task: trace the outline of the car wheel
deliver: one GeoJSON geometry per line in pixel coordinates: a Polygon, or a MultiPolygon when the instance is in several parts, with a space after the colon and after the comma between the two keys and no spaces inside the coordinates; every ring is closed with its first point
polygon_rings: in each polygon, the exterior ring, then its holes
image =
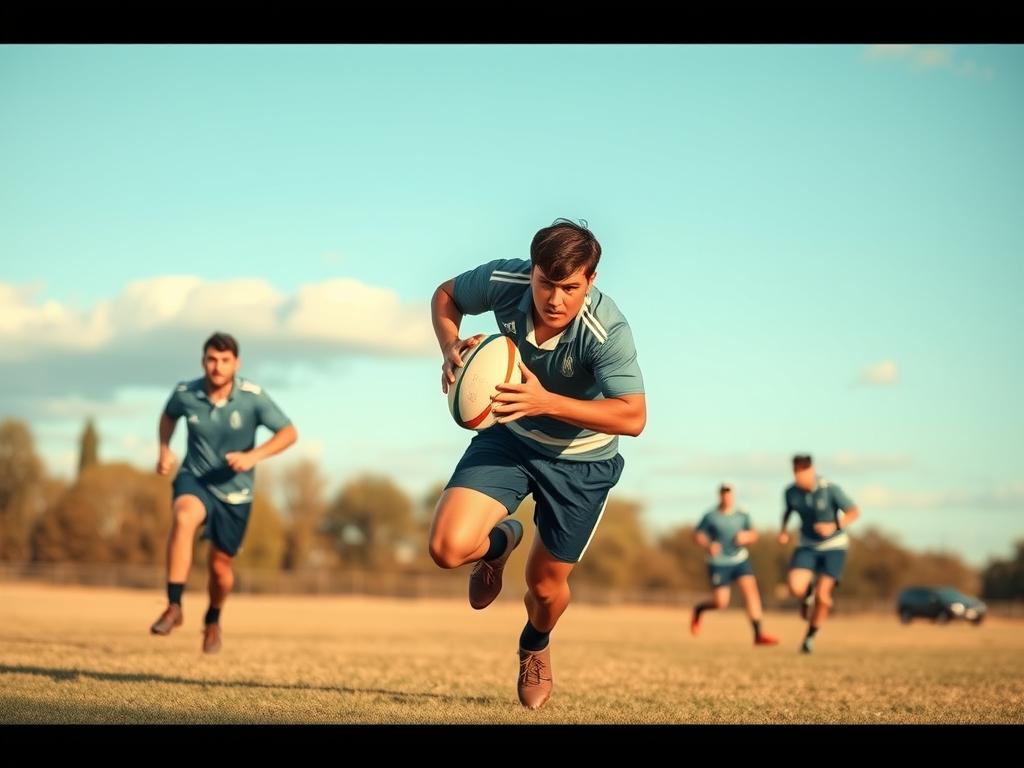
{"type": "Polygon", "coordinates": [[[936,622],[940,624],[947,624],[950,620],[951,616],[948,612],[943,610],[944,611],[940,611],[936,617],[936,622]]]}
{"type": "Polygon", "coordinates": [[[899,614],[899,616],[901,623],[906,624],[911,623],[913,616],[911,612],[907,609],[902,609],[899,614]]]}

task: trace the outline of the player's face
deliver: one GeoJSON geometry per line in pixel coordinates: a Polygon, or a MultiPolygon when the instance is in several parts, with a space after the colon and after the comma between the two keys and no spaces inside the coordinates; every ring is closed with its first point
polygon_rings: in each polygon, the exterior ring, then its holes
{"type": "Polygon", "coordinates": [[[207,379],[213,387],[222,387],[234,379],[240,360],[229,350],[219,351],[210,346],[204,353],[202,362],[207,379]]]}
{"type": "Polygon", "coordinates": [[[731,489],[729,490],[720,491],[720,497],[721,503],[724,508],[730,508],[733,504],[734,497],[731,489]]]}
{"type": "Polygon", "coordinates": [[[534,266],[531,277],[531,287],[534,305],[542,323],[547,327],[558,330],[564,328],[570,324],[579,312],[585,301],[587,293],[596,278],[596,272],[588,278],[584,276],[584,267],[564,279],[557,281],[550,280],[539,266],[534,266]]]}
{"type": "Polygon", "coordinates": [[[801,489],[807,491],[813,490],[815,483],[815,471],[813,466],[802,469],[794,469],[795,484],[801,489]]]}

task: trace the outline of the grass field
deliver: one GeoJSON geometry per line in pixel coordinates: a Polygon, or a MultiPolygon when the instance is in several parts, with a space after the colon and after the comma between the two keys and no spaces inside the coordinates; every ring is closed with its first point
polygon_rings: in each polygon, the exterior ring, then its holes
{"type": "Polygon", "coordinates": [[[164,607],[160,593],[4,583],[0,585],[0,723],[1024,723],[1024,622],[993,619],[980,628],[959,624],[901,626],[893,616],[837,616],[820,632],[814,656],[796,653],[803,627],[795,614],[767,614],[764,627],[783,638],[778,648],[753,648],[748,624],[740,611],[709,615],[700,638],[690,637],[685,611],[648,607],[571,605],[553,636],[554,697],[543,710],[528,713],[516,700],[516,642],[526,614],[519,603],[503,600],[478,613],[462,601],[234,595],[223,612],[224,651],[205,657],[200,650],[204,595],[185,594],[185,625],[168,637],[150,637],[148,627],[164,607]]]}

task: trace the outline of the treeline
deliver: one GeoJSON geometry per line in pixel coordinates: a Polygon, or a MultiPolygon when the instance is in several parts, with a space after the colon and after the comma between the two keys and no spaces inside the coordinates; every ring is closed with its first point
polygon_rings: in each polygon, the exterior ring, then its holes
{"type": "MultiPolygon", "coordinates": [[[[163,565],[170,519],[171,480],[123,463],[100,462],[99,438],[91,421],[82,433],[78,474],[70,483],[49,477],[35,450],[29,427],[18,420],[0,422],[0,560],[8,562],[163,565]]],[[[388,477],[369,475],[353,478],[331,496],[327,480],[314,462],[302,460],[279,469],[263,466],[258,472],[258,491],[238,567],[291,572],[352,569],[397,573],[436,572],[426,548],[431,515],[442,486],[438,484],[422,498],[412,499],[388,477]]],[[[645,524],[641,505],[615,496],[609,502],[599,530],[573,577],[574,582],[623,591],[647,590],[697,592],[707,589],[704,553],[692,541],[693,525],[687,523],[655,536],[645,524]]],[[[946,585],[994,599],[1024,599],[1024,541],[1019,542],[1013,560],[993,560],[979,572],[951,553],[914,552],[871,526],[851,531],[851,546],[842,586],[842,594],[869,599],[893,597],[900,588],[912,584],[946,585]]],[[[780,597],[793,545],[778,546],[774,530],[761,529],[762,537],[748,549],[763,592],[780,597]]],[[[532,500],[527,499],[517,513],[532,539],[532,500]]],[[[508,567],[520,571],[529,549],[529,540],[517,549],[508,567]]],[[[698,509],[685,516],[691,520],[698,518],[698,509]]]]}

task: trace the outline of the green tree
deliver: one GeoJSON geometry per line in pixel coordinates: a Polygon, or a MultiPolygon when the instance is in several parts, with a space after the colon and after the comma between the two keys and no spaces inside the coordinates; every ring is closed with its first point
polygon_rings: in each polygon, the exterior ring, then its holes
{"type": "Polygon", "coordinates": [[[1003,560],[997,559],[991,560],[982,573],[982,592],[984,597],[990,599],[1012,599],[1017,600],[1024,599],[1024,539],[1015,542],[1015,555],[1009,560],[1003,560]]]}
{"type": "Polygon", "coordinates": [[[370,568],[390,568],[400,563],[404,552],[414,553],[417,542],[415,537],[416,527],[411,500],[388,478],[375,475],[363,475],[345,485],[328,508],[325,520],[325,528],[344,562],[370,568]]]}
{"type": "Polygon", "coordinates": [[[31,530],[42,510],[45,496],[43,467],[35,451],[32,437],[27,425],[20,421],[11,419],[0,422],[0,560],[11,561],[25,560],[29,558],[31,530]]]}
{"type": "Polygon", "coordinates": [[[324,493],[326,482],[315,463],[307,458],[287,467],[283,474],[282,485],[285,524],[285,543],[282,565],[286,570],[298,570],[311,565],[310,557],[316,546],[319,528],[322,524],[326,508],[324,493]]]}
{"type": "Polygon", "coordinates": [[[99,443],[99,438],[92,418],[89,418],[84,429],[80,439],[79,474],[88,467],[93,466],[99,463],[98,453],[99,443]]]}

